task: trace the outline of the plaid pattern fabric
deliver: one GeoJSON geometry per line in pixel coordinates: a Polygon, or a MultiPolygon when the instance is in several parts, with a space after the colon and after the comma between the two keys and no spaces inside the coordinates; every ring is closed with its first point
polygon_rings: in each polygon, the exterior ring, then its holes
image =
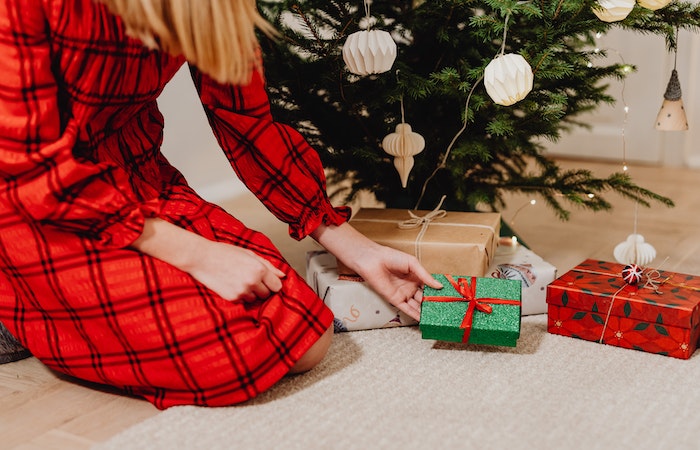
{"type": "MultiPolygon", "coordinates": [[[[217,206],[204,202],[160,153],[164,120],[155,102],[163,87],[185,61],[147,48],[125,34],[122,22],[92,0],[0,0],[0,149],[0,320],[24,346],[51,368],[90,381],[112,385],[144,397],[160,408],[181,404],[226,405],[244,401],[265,390],[281,378],[331,324],[332,314],[264,236],[251,230],[217,206]],[[127,247],[140,233],[146,217],[160,217],[206,237],[253,250],[287,273],[282,291],[259,303],[226,302],[178,269],[127,247]]],[[[279,219],[289,223],[291,236],[301,239],[322,223],[339,225],[350,216],[346,208],[333,209],[326,196],[324,174],[317,155],[294,130],[271,120],[262,74],[256,72],[250,85],[242,87],[220,85],[192,67],[193,79],[213,129],[233,168],[255,194],[279,219]]]]}

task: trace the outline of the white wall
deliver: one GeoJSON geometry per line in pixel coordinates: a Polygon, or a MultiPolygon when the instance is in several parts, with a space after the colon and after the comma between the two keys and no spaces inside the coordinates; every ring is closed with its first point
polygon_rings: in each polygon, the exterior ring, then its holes
{"type": "Polygon", "coordinates": [[[163,152],[170,162],[183,173],[191,186],[207,200],[216,203],[232,197],[246,189],[238,179],[219,146],[209,126],[186,65],[180,70],[165,88],[158,101],[159,107],[165,118],[163,152]]]}

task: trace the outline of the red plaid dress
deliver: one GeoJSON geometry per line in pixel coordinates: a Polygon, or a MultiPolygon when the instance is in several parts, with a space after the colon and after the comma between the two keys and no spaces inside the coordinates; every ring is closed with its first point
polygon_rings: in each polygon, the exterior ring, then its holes
{"type": "MultiPolygon", "coordinates": [[[[332,323],[332,313],[288,265],[266,237],[250,229],[218,207],[202,200],[160,153],[164,120],[157,108],[156,98],[185,60],[143,47],[140,42],[126,36],[122,22],[92,0],[0,0],[0,321],[39,359],[51,368],[85,380],[116,386],[147,399],[161,409],[178,404],[227,405],[248,400],[276,383],[332,323]],[[183,271],[129,248],[147,217],[159,217],[206,237],[253,250],[287,273],[282,291],[259,303],[226,302],[183,271]]],[[[262,78],[258,72],[246,87],[220,85],[192,67],[193,79],[214,133],[239,177],[279,219],[289,224],[291,236],[302,238],[322,223],[339,224],[348,218],[348,209],[333,209],[326,196],[324,175],[317,155],[297,132],[272,120],[262,78]]]]}

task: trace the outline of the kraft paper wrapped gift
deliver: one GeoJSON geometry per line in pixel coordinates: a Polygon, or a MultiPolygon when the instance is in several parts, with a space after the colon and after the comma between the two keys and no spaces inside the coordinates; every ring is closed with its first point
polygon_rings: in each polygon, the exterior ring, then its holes
{"type": "MultiPolygon", "coordinates": [[[[432,273],[454,273],[472,276],[484,276],[495,253],[500,229],[501,217],[499,213],[461,212],[438,210],[429,211],[421,210],[362,208],[350,219],[350,224],[360,232],[374,241],[416,256],[426,269],[432,273]]],[[[338,271],[342,274],[352,274],[351,270],[339,264],[338,271]]]]}
{"type": "Polygon", "coordinates": [[[542,314],[547,312],[546,294],[548,284],[556,279],[556,267],[546,261],[525,246],[519,244],[514,247],[500,246],[496,249],[495,255],[487,273],[487,277],[516,280],[522,282],[522,302],[521,315],[527,315],[542,314]]]}
{"type": "Polygon", "coordinates": [[[336,258],[331,254],[325,251],[312,251],[307,253],[307,264],[306,281],[322,299],[334,314],[334,332],[352,331],[413,325],[417,323],[414,319],[400,311],[377,294],[363,281],[340,280],[336,269],[337,263],[336,258]]]}
{"type": "Polygon", "coordinates": [[[420,320],[420,328],[423,338],[464,343],[515,347],[520,334],[521,317],[520,306],[521,283],[513,280],[458,276],[446,274],[433,274],[435,278],[442,283],[443,289],[434,289],[425,285],[420,320]]]}
{"type": "Polygon", "coordinates": [[[587,259],[548,285],[548,332],[620,347],[684,359],[689,358],[696,349],[700,332],[700,277],[667,271],[645,269],[641,283],[634,285],[627,285],[621,275],[623,264],[587,259]]]}

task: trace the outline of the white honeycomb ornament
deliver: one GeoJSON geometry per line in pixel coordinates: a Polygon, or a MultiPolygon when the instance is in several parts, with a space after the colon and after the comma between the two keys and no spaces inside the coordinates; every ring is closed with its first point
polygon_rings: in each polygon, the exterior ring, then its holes
{"type": "Polygon", "coordinates": [[[486,66],[484,74],[484,83],[487,93],[496,104],[505,106],[509,106],[521,100],[526,97],[533,87],[533,73],[530,65],[522,56],[518,54],[511,53],[499,55],[486,66]]]}
{"type": "Polygon", "coordinates": [[[394,157],[394,165],[400,177],[402,187],[406,188],[409,175],[414,165],[414,160],[413,156],[421,152],[425,147],[425,140],[419,133],[413,132],[410,125],[402,122],[396,126],[395,132],[389,134],[383,139],[382,144],[384,151],[394,157]]]}
{"type": "Polygon", "coordinates": [[[645,242],[644,237],[639,234],[634,233],[629,235],[625,241],[620,243],[614,248],[613,253],[615,260],[622,264],[636,264],[641,266],[645,266],[651,262],[656,256],[656,249],[650,244],[645,242]]]}
{"type": "Polygon", "coordinates": [[[342,57],[349,71],[354,74],[362,76],[383,73],[390,70],[397,56],[397,45],[389,33],[382,30],[361,30],[349,35],[344,44],[342,50],[342,57]]]}

